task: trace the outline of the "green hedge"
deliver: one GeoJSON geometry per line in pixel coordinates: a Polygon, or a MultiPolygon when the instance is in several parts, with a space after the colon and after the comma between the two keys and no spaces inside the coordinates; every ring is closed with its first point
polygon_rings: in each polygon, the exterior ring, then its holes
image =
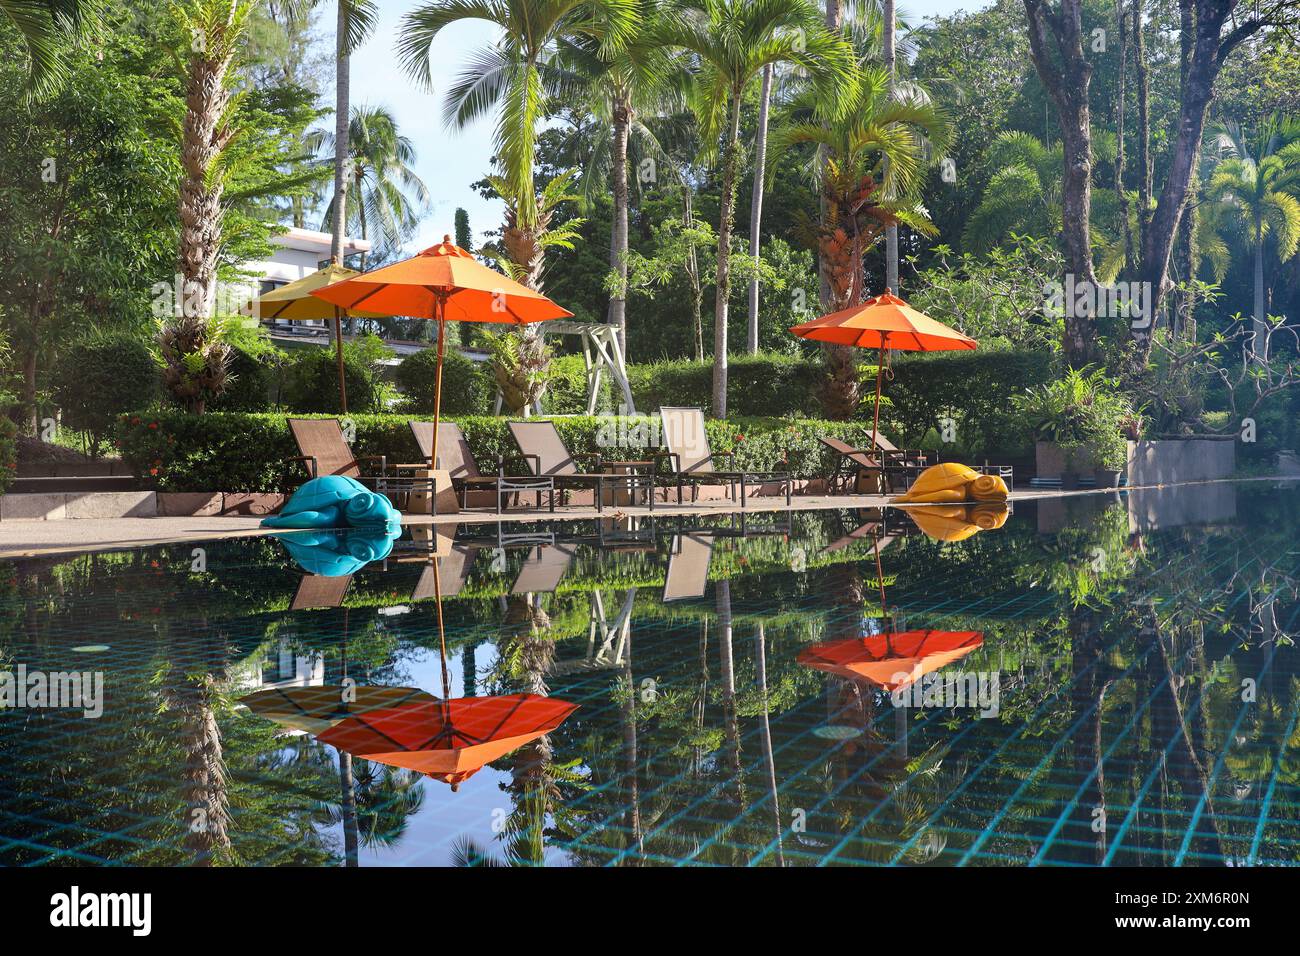
{"type": "MultiPolygon", "coordinates": [[[[729,357],[728,404],[730,413],[768,417],[817,415],[820,407],[815,394],[821,371],[820,362],[794,356],[762,354],[729,357]]],[[[712,407],[713,362],[676,360],[629,366],[628,375],[637,407],[643,411],[653,411],[662,406],[712,407]]]]}
{"type": "MultiPolygon", "coordinates": [[[[166,491],[282,491],[285,460],[298,454],[283,414],[208,413],[200,416],[177,412],[125,415],[118,424],[118,438],[123,459],[148,485],[166,491]]],[[[852,444],[869,442],[870,422],[842,423],[803,419],[737,418],[726,421],[708,421],[706,427],[714,452],[735,451],[738,466],[758,470],[787,468],[801,478],[826,475],[833,463],[816,437],[823,435],[840,437],[852,444]]],[[[658,446],[656,417],[575,416],[555,419],[557,428],[572,452],[600,452],[610,458],[634,457],[658,446]]],[[[350,415],[355,425],[354,451],[359,455],[386,454],[391,462],[417,461],[417,451],[407,422],[428,416],[350,415]]],[[[503,417],[456,417],[481,467],[493,467],[498,455],[516,454],[503,417]]],[[[304,477],[300,470],[291,485],[304,477]]]]}
{"type": "Polygon", "coordinates": [[[993,350],[938,353],[899,356],[893,367],[893,379],[884,386],[891,403],[890,420],[897,433],[891,436],[896,443],[912,446],[942,442],[943,418],[952,417],[956,433],[954,443],[937,445],[951,452],[946,458],[969,452],[978,456],[1019,455],[1032,448],[1032,437],[1011,406],[1011,398],[1050,379],[1056,370],[1049,352],[993,350]]]}

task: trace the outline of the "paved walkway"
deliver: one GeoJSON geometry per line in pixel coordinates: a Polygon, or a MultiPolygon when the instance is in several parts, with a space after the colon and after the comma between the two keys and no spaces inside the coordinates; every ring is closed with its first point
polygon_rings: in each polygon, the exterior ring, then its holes
{"type": "MultiPolygon", "coordinates": [[[[132,547],[251,536],[265,533],[258,517],[159,517],[10,521],[0,521],[0,558],[69,552],[124,549],[132,547]]],[[[558,508],[553,515],[543,511],[495,513],[474,510],[451,515],[402,515],[405,525],[494,523],[501,520],[520,521],[577,520],[649,515],[649,510],[643,506],[607,506],[601,515],[591,506],[558,508]]],[[[888,505],[889,497],[874,495],[828,496],[795,496],[791,510],[880,508],[888,505]]],[[[735,514],[743,509],[730,501],[702,501],[692,505],[657,504],[653,513],[661,517],[735,514]]],[[[781,497],[751,497],[744,512],[755,514],[785,509],[781,497]]],[[[1076,492],[1044,491],[1016,491],[1011,496],[1011,503],[1037,498],[1100,492],[1087,490],[1076,492]]]]}

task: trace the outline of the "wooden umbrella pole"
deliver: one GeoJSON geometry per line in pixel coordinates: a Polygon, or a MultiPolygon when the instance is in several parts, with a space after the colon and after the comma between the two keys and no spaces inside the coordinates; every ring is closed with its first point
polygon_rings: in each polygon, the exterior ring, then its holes
{"type": "Polygon", "coordinates": [[[438,464],[442,375],[444,358],[445,342],[445,296],[439,296],[437,302],[437,313],[438,330],[435,381],[434,426],[432,445],[432,458],[430,467],[437,470],[438,464]]]}
{"type": "Polygon", "coordinates": [[[435,586],[436,614],[440,643],[440,653],[443,694],[444,702],[449,696],[450,691],[449,682],[449,673],[447,667],[447,650],[445,640],[445,633],[441,599],[440,572],[438,558],[433,558],[433,564],[434,582],[435,586]]]}
{"type": "Polygon", "coordinates": [[[340,309],[336,306],[334,310],[334,317],[339,394],[340,400],[340,414],[347,415],[347,404],[345,380],[345,368],[342,339],[340,309]]]}
{"type": "Polygon", "coordinates": [[[879,452],[877,441],[878,437],[878,426],[881,396],[884,355],[884,337],[882,333],[881,344],[878,354],[878,367],[875,394],[875,404],[873,422],[872,453],[878,456],[879,452]]]}

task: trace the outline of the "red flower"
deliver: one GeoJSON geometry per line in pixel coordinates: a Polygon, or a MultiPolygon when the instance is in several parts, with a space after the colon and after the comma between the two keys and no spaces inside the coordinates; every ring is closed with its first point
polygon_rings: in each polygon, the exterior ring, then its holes
{"type": "Polygon", "coordinates": [[[151,476],[158,476],[158,467],[152,467],[149,472],[151,476]]]}
{"type": "Polygon", "coordinates": [[[155,430],[159,427],[157,422],[151,422],[148,426],[151,430],[155,430]]]}

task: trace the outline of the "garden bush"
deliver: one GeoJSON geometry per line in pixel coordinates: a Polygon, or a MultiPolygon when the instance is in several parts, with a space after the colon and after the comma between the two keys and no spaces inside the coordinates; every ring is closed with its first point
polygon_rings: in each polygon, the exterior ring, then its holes
{"type": "MultiPolygon", "coordinates": [[[[448,349],[444,357],[443,369],[442,412],[446,415],[482,415],[491,413],[495,395],[495,384],[488,366],[467,359],[455,349],[448,349]]],[[[415,413],[433,414],[434,408],[436,369],[436,349],[427,349],[408,357],[398,366],[395,375],[396,382],[406,396],[408,409],[415,413]]]]}
{"type": "MultiPolygon", "coordinates": [[[[285,460],[298,454],[283,414],[210,413],[200,416],[168,411],[156,414],[137,413],[120,419],[118,434],[124,460],[151,486],[166,491],[282,491],[285,460]]],[[[825,476],[835,464],[817,439],[821,435],[841,437],[852,445],[869,441],[870,422],[830,422],[802,419],[740,418],[707,422],[708,436],[715,452],[735,451],[738,466],[757,470],[788,469],[798,477],[825,476]]],[[[598,452],[622,460],[658,447],[658,419],[650,416],[574,416],[555,419],[557,428],[573,452],[598,452]]],[[[358,414],[350,416],[357,429],[353,449],[358,456],[385,454],[390,461],[413,461],[419,455],[407,423],[415,416],[358,414]]],[[[469,416],[456,418],[482,468],[493,469],[499,455],[510,456],[517,453],[503,417],[469,416]]],[[[299,469],[288,483],[295,486],[305,476],[299,469]]]]}
{"type": "MultiPolygon", "coordinates": [[[[221,412],[261,412],[270,410],[278,404],[280,373],[286,355],[278,349],[252,350],[240,344],[231,344],[231,366],[232,380],[224,392],[207,403],[207,410],[221,412]]],[[[137,408],[142,406],[134,405],[127,408],[137,408]]]]}
{"type": "MultiPolygon", "coordinates": [[[[281,401],[288,410],[302,413],[339,412],[338,377],[336,352],[331,348],[307,348],[293,353],[284,368],[281,401]]],[[[385,392],[372,366],[345,348],[345,370],[344,377],[349,412],[375,412],[380,408],[385,392]]]]}
{"type": "MultiPolygon", "coordinates": [[[[821,373],[818,361],[793,356],[769,354],[731,356],[729,360],[728,389],[728,413],[754,416],[815,415],[819,409],[813,390],[821,373]]],[[[629,366],[628,375],[638,410],[654,412],[661,406],[695,406],[711,409],[713,363],[685,360],[672,360],[655,363],[629,366]]]]}
{"type": "Polygon", "coordinates": [[[149,406],[161,396],[159,366],[150,348],[140,339],[122,335],[93,336],[73,343],[64,349],[53,371],[54,397],[62,412],[62,425],[87,434],[91,456],[98,457],[103,445],[112,433],[118,416],[127,410],[149,406]]]}

